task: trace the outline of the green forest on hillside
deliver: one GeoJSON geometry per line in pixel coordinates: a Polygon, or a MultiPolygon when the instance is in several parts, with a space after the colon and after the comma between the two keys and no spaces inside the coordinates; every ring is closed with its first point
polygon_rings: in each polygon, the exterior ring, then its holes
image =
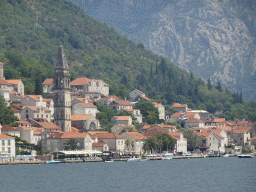
{"type": "Polygon", "coordinates": [[[197,79],[191,74],[187,73],[175,66],[172,62],[145,49],[142,43],[135,44],[125,36],[121,36],[112,28],[87,16],[83,10],[76,6],[63,0],[37,0],[33,1],[25,0],[0,0],[0,62],[4,62],[4,74],[7,79],[12,79],[21,78],[25,85],[25,92],[32,95],[35,91],[35,82],[39,74],[44,79],[53,76],[53,65],[55,62],[58,47],[60,43],[64,46],[65,52],[71,71],[71,79],[81,76],[98,79],[102,79],[110,85],[110,95],[117,95],[122,98],[129,98],[128,93],[135,88],[145,92],[147,96],[158,102],[161,102],[166,105],[170,105],[175,102],[183,103],[187,103],[190,108],[207,110],[212,113],[217,111],[222,112],[219,117],[224,117],[229,120],[244,119],[256,120],[256,101],[251,101],[246,104],[242,98],[242,93],[230,93],[226,90],[222,90],[221,84],[213,86],[210,82],[206,83],[201,79],[197,79]]]}

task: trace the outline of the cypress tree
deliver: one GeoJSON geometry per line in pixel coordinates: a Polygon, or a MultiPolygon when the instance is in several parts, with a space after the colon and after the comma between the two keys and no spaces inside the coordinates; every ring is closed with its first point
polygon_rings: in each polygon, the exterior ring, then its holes
{"type": "Polygon", "coordinates": [[[207,85],[208,85],[208,90],[211,90],[212,89],[212,85],[211,82],[210,77],[209,77],[207,85]]]}
{"type": "Polygon", "coordinates": [[[38,72],[36,76],[35,87],[35,95],[43,95],[43,91],[42,78],[40,71],[39,74],[38,72]]]}

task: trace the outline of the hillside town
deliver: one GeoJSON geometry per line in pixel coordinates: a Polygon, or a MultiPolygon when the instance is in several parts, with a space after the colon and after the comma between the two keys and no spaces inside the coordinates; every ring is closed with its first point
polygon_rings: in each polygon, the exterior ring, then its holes
{"type": "MultiPolygon", "coordinates": [[[[18,126],[0,125],[0,157],[10,157],[14,158],[17,154],[17,150],[22,151],[21,149],[17,147],[16,138],[20,138],[30,144],[41,146],[41,151],[54,154],[58,153],[66,155],[77,155],[85,157],[93,157],[101,155],[107,152],[120,155],[137,155],[141,156],[147,153],[155,154],[161,152],[161,149],[147,150],[143,147],[146,141],[156,135],[161,134],[166,134],[172,137],[176,141],[174,148],[168,151],[176,155],[199,155],[224,154],[228,153],[237,155],[241,154],[244,149],[251,151],[255,151],[256,137],[256,126],[255,122],[245,121],[228,121],[224,118],[219,118],[204,110],[191,110],[187,104],[173,103],[171,107],[172,113],[166,110],[164,105],[153,101],[142,91],[135,89],[129,93],[129,99],[122,99],[113,95],[109,95],[109,85],[100,79],[89,79],[85,77],[79,77],[70,82],[70,76],[68,63],[66,59],[62,45],[60,44],[55,66],[53,78],[46,78],[42,84],[44,95],[26,95],[24,92],[24,85],[21,79],[6,80],[4,76],[4,63],[0,63],[0,93],[6,101],[6,105],[14,111],[14,115],[20,120],[14,122],[18,126]],[[158,118],[163,123],[157,124],[147,124],[143,115],[140,109],[134,107],[139,101],[144,101],[152,104],[158,110],[158,118]],[[114,111],[117,115],[111,117],[109,123],[112,125],[110,130],[104,130],[97,116],[100,112],[97,106],[103,106],[114,111]],[[193,133],[197,135],[200,141],[192,150],[188,143],[189,138],[186,138],[180,128],[193,130],[193,133]]],[[[36,155],[36,151],[25,149],[24,151],[36,155]]]]}

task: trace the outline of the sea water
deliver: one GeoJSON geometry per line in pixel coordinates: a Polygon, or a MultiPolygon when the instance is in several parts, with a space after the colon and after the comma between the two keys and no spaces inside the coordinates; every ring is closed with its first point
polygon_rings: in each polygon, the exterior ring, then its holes
{"type": "Polygon", "coordinates": [[[256,191],[256,158],[240,159],[238,157],[218,158],[213,158],[179,159],[156,161],[130,162],[114,162],[110,163],[100,162],[93,162],[47,165],[4,165],[0,166],[0,191],[102,191],[116,192],[125,191],[153,192],[162,191],[240,191],[256,191]]]}

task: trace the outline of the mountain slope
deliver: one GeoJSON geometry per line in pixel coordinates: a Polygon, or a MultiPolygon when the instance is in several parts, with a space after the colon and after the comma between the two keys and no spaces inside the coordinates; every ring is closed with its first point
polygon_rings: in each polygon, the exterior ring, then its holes
{"type": "Polygon", "coordinates": [[[201,77],[206,80],[210,77],[212,82],[216,84],[220,80],[225,87],[232,91],[238,92],[243,91],[243,95],[247,100],[256,98],[256,48],[255,44],[256,40],[256,2],[251,0],[242,1],[236,0],[198,0],[194,1],[184,0],[163,1],[165,0],[147,0],[143,1],[125,0],[114,1],[106,0],[95,0],[87,1],[69,0],[85,9],[84,10],[92,17],[105,22],[112,26],[119,32],[126,35],[135,42],[143,42],[147,48],[170,59],[177,65],[187,71],[193,71],[196,77],[201,77]]]}

